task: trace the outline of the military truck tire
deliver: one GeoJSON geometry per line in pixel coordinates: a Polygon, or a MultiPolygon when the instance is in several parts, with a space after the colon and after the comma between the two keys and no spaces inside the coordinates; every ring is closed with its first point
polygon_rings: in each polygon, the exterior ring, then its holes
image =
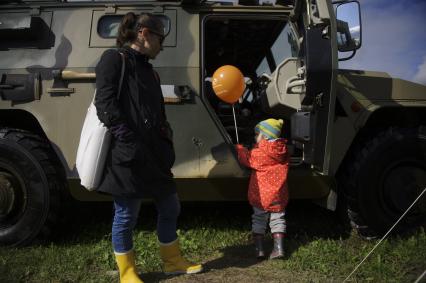
{"type": "MultiPolygon", "coordinates": [[[[353,227],[358,229],[361,235],[368,238],[380,236],[387,232],[423,190],[426,186],[426,126],[414,128],[401,128],[391,127],[384,130],[375,136],[367,138],[354,154],[352,159],[347,162],[346,178],[342,179],[348,212],[348,216],[353,227]]],[[[404,218],[395,228],[395,232],[400,232],[424,223],[426,216],[426,196],[423,196],[404,218]]]]}
{"type": "Polygon", "coordinates": [[[56,221],[60,203],[61,192],[64,188],[64,176],[49,142],[40,136],[27,131],[7,128],[0,128],[0,244],[15,247],[26,245],[37,239],[44,239],[49,236],[52,228],[56,221]]]}

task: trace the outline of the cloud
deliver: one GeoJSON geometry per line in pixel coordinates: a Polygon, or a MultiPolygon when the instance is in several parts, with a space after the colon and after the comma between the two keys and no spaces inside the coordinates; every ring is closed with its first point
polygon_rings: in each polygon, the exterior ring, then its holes
{"type": "Polygon", "coordinates": [[[419,65],[417,69],[418,69],[416,74],[415,75],[413,79],[413,81],[424,84],[426,85],[426,55],[423,59],[423,62],[419,65]]]}
{"type": "Polygon", "coordinates": [[[357,26],[351,27],[350,30],[351,33],[359,33],[360,31],[360,26],[359,25],[357,26]]]}
{"type": "Polygon", "coordinates": [[[419,70],[417,68],[426,56],[426,33],[419,27],[426,26],[426,19],[423,14],[426,14],[426,1],[414,0],[407,1],[401,0],[361,0],[362,34],[362,45],[353,59],[340,63],[340,68],[370,70],[387,72],[392,76],[409,80],[413,80],[419,70]]]}

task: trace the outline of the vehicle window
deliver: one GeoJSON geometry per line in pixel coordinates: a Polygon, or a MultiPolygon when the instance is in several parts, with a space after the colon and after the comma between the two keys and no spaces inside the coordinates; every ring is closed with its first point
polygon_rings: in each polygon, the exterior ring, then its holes
{"type": "Polygon", "coordinates": [[[259,76],[263,74],[264,73],[271,74],[271,71],[266,59],[266,56],[262,61],[258,67],[256,71],[256,74],[259,76]]]}
{"type": "Polygon", "coordinates": [[[293,33],[290,28],[290,25],[286,25],[281,33],[271,48],[274,59],[277,65],[283,61],[285,59],[291,57],[296,57],[298,49],[296,40],[293,33]]]}
{"type": "MultiPolygon", "coordinates": [[[[118,32],[118,28],[122,18],[125,15],[108,15],[100,18],[98,24],[98,33],[100,37],[105,38],[114,38],[117,36],[118,32]]],[[[170,20],[167,16],[161,15],[155,15],[162,21],[164,28],[164,34],[167,35],[170,31],[170,20]]]]}
{"type": "MultiPolygon", "coordinates": [[[[278,65],[287,58],[292,57],[298,57],[298,47],[297,40],[294,34],[291,29],[291,25],[286,24],[283,29],[271,47],[272,56],[276,66],[278,65]]],[[[268,64],[266,57],[261,61],[256,71],[257,75],[259,76],[263,73],[271,74],[275,69],[271,69],[271,68],[268,64]]]]}

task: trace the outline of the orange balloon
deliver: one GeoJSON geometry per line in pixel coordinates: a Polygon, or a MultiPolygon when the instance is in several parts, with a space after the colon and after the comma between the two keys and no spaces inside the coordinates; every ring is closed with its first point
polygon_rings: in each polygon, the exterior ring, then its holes
{"type": "Polygon", "coordinates": [[[215,71],[213,75],[212,86],[215,93],[222,101],[232,104],[236,102],[242,95],[244,91],[245,87],[245,83],[243,75],[239,69],[230,65],[226,65],[219,68],[215,71]]]}

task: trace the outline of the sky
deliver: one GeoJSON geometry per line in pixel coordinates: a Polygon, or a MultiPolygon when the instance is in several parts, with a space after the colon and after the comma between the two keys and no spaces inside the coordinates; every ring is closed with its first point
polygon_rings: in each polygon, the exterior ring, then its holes
{"type": "Polygon", "coordinates": [[[426,85],[426,0],[359,0],[361,7],[362,35],[362,46],[357,52],[354,58],[348,61],[340,62],[340,68],[351,69],[358,69],[376,71],[383,71],[389,73],[391,76],[421,83],[426,85]]]}

